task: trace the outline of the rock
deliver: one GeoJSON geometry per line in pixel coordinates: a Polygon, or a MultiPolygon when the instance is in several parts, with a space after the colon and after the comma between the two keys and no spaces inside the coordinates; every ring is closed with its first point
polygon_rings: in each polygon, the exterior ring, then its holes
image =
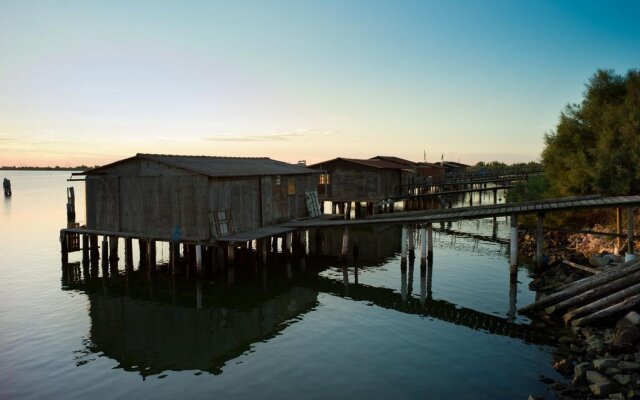
{"type": "Polygon", "coordinates": [[[593,361],[593,366],[594,364],[595,369],[602,370],[609,368],[613,368],[617,367],[620,362],[618,359],[612,358],[604,358],[602,359],[597,359],[593,361]]]}
{"type": "Polygon", "coordinates": [[[530,395],[529,394],[528,400],[544,400],[544,398],[540,396],[530,395]]]}
{"type": "Polygon", "coordinates": [[[574,367],[574,371],[573,384],[575,385],[581,382],[584,378],[587,371],[592,369],[592,364],[590,363],[580,363],[582,364],[578,364],[574,367]]]}
{"type": "Polygon", "coordinates": [[[640,314],[634,311],[631,311],[618,321],[616,325],[616,328],[626,327],[631,326],[639,326],[640,324],[640,314]]]}
{"type": "Polygon", "coordinates": [[[607,396],[610,393],[613,386],[611,383],[599,383],[597,384],[593,384],[589,385],[589,388],[594,395],[601,397],[607,396]]]}
{"type": "Polygon", "coordinates": [[[602,268],[604,267],[611,262],[611,258],[606,256],[607,255],[601,256],[603,255],[594,255],[589,259],[589,263],[593,266],[595,267],[602,268]]]}
{"type": "Polygon", "coordinates": [[[604,371],[607,376],[612,376],[616,374],[618,374],[622,372],[622,370],[618,368],[612,367],[613,368],[608,368],[604,371]]]}
{"type": "Polygon", "coordinates": [[[559,370],[566,366],[567,364],[567,360],[565,359],[563,359],[559,361],[555,363],[554,363],[553,367],[555,370],[559,370]]]}
{"type": "Polygon", "coordinates": [[[633,371],[640,370],[640,363],[628,361],[620,361],[618,364],[618,368],[625,370],[629,370],[633,371]]]}
{"type": "Polygon", "coordinates": [[[627,385],[632,382],[632,378],[633,379],[631,375],[623,374],[617,374],[613,376],[613,379],[621,385],[627,385]]]}
{"type": "Polygon", "coordinates": [[[539,380],[543,383],[547,384],[551,384],[557,381],[555,381],[555,380],[546,376],[541,374],[540,376],[539,374],[539,380]]]}
{"type": "Polygon", "coordinates": [[[624,400],[627,398],[621,393],[611,393],[613,394],[609,394],[608,399],[613,400],[624,400]]]}
{"type": "Polygon", "coordinates": [[[625,343],[634,343],[640,340],[640,329],[634,326],[627,327],[621,328],[615,336],[614,341],[613,340],[614,345],[619,345],[625,343]]]}
{"type": "Polygon", "coordinates": [[[588,349],[597,353],[604,348],[604,343],[603,339],[594,335],[594,336],[589,337],[587,340],[588,349]]]}
{"type": "Polygon", "coordinates": [[[586,378],[588,382],[592,384],[607,383],[611,383],[610,379],[605,375],[599,372],[595,371],[586,371],[586,378]]]}

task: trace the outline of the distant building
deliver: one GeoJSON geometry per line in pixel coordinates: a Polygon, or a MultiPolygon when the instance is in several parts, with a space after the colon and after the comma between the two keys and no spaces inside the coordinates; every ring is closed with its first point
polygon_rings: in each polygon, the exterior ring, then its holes
{"type": "Polygon", "coordinates": [[[470,167],[469,165],[457,162],[449,161],[443,161],[441,164],[444,166],[446,175],[453,174],[464,173],[465,170],[470,167]]]}
{"type": "Polygon", "coordinates": [[[86,228],[118,236],[125,234],[160,239],[207,241],[308,216],[305,193],[316,189],[320,171],[265,158],[161,155],[149,154],[138,154],[133,157],[75,174],[86,176],[86,228]]]}
{"type": "Polygon", "coordinates": [[[318,196],[321,201],[328,201],[345,203],[356,202],[361,202],[373,203],[390,197],[402,195],[405,187],[413,182],[416,173],[415,168],[405,163],[399,163],[377,158],[368,159],[335,158],[308,166],[322,171],[318,183],[318,196]]]}

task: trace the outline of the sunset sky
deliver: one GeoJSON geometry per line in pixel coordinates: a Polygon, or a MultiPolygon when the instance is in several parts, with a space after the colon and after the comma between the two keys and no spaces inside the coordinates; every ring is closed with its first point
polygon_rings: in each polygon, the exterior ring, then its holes
{"type": "Polygon", "coordinates": [[[443,1],[168,1],[58,1],[0,0],[0,165],[57,165],[64,166],[104,164],[139,153],[197,154],[231,156],[266,156],[289,162],[305,159],[309,164],[338,156],[360,158],[391,154],[415,160],[439,161],[443,152],[445,159],[470,163],[495,160],[510,162],[538,160],[543,144],[543,133],[552,131],[565,104],[580,101],[586,80],[599,68],[615,69],[619,74],[640,66],[640,1],[443,1]]]}

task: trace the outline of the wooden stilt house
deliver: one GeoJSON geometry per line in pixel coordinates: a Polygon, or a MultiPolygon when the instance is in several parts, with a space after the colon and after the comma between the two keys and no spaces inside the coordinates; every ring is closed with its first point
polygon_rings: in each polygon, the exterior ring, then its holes
{"type": "Polygon", "coordinates": [[[138,154],[133,157],[73,175],[84,175],[86,180],[86,229],[119,236],[123,234],[167,240],[212,241],[236,233],[248,231],[309,216],[305,193],[315,192],[320,171],[267,158],[192,156],[138,154]]]}

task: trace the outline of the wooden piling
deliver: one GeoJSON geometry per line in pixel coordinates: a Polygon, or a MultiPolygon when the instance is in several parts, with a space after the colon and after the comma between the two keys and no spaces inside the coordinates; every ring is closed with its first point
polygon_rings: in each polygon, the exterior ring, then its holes
{"type": "Polygon", "coordinates": [[[619,255],[620,250],[622,246],[622,210],[619,206],[616,209],[616,225],[618,237],[616,239],[616,245],[614,251],[614,255],[619,255]]]}
{"type": "Polygon", "coordinates": [[[83,234],[82,237],[82,263],[84,264],[88,264],[89,262],[89,247],[90,249],[89,240],[89,235],[87,234],[83,234]]]}
{"type": "Polygon", "coordinates": [[[408,227],[405,225],[402,226],[401,235],[401,259],[405,259],[407,256],[407,245],[408,227]]]}
{"type": "Polygon", "coordinates": [[[108,239],[107,236],[103,236],[102,245],[102,264],[103,268],[108,265],[109,253],[108,239]]]}
{"type": "Polygon", "coordinates": [[[291,254],[292,250],[293,237],[293,233],[288,231],[285,235],[285,237],[283,249],[283,253],[287,254],[291,254]]]}
{"type": "Polygon", "coordinates": [[[345,226],[345,230],[343,234],[342,242],[341,255],[342,258],[347,258],[348,256],[348,247],[349,237],[348,230],[348,226],[345,226]]]}
{"type": "Polygon", "coordinates": [[[227,246],[227,259],[229,264],[232,265],[235,261],[235,246],[232,244],[231,244],[227,246]]]}
{"type": "Polygon", "coordinates": [[[109,252],[110,256],[109,261],[112,263],[117,263],[118,259],[118,237],[116,236],[110,236],[108,237],[109,243],[109,252]]]}
{"type": "Polygon", "coordinates": [[[61,261],[63,268],[67,268],[66,267],[68,263],[68,250],[67,235],[63,232],[60,233],[61,253],[61,261]]]}
{"type": "Polygon", "coordinates": [[[152,239],[147,241],[147,245],[148,263],[149,269],[151,272],[155,272],[157,267],[156,260],[156,244],[155,240],[152,239]]]}
{"type": "Polygon", "coordinates": [[[89,236],[90,250],[90,258],[92,262],[98,261],[99,257],[98,236],[94,234],[90,234],[89,236]]]}
{"type": "Polygon", "coordinates": [[[510,246],[510,266],[517,266],[518,246],[518,242],[517,219],[517,215],[513,214],[511,217],[511,223],[510,246]]]}
{"type": "Polygon", "coordinates": [[[139,266],[143,268],[146,268],[147,264],[148,254],[148,249],[146,240],[140,238],[138,239],[139,249],[139,266]]]}
{"type": "Polygon", "coordinates": [[[427,230],[424,226],[420,229],[421,247],[421,266],[426,265],[427,259],[427,230]]]}
{"type": "Polygon", "coordinates": [[[428,259],[431,264],[433,261],[433,228],[431,223],[427,223],[427,237],[428,245],[427,243],[428,249],[428,259]]]}
{"type": "Polygon", "coordinates": [[[127,237],[126,239],[125,237],[125,268],[130,270],[133,266],[133,258],[132,243],[132,239],[131,237],[127,237]]]}

